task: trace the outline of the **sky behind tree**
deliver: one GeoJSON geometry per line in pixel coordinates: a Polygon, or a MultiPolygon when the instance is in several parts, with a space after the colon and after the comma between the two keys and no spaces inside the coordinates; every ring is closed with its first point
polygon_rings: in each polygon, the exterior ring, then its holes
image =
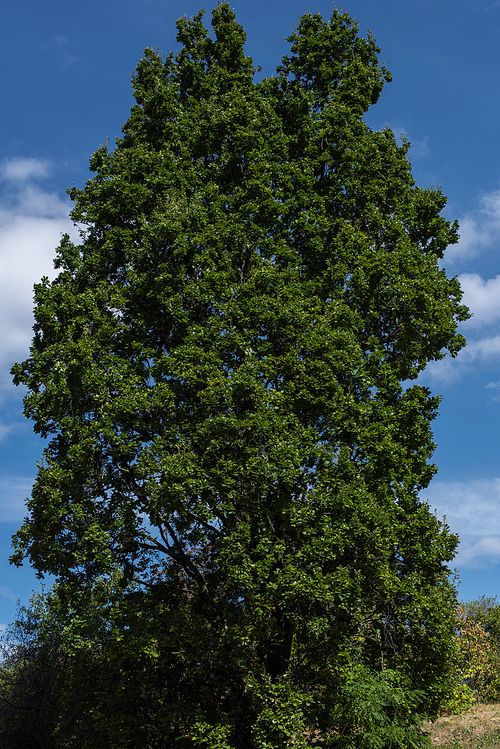
{"type": "MultiPolygon", "coordinates": [[[[498,424],[500,413],[500,152],[498,135],[500,112],[498,89],[500,30],[500,2],[489,0],[345,0],[345,11],[358,19],[362,36],[370,28],[393,79],[366,118],[373,130],[388,127],[411,142],[410,157],[416,182],[421,186],[440,185],[449,202],[443,214],[460,222],[460,242],[447,251],[443,264],[451,275],[459,275],[473,317],[461,327],[470,344],[457,357],[429,366],[420,381],[443,396],[440,413],[434,425],[438,474],[423,496],[461,537],[457,560],[461,599],[500,595],[500,479],[498,424]]],[[[75,5],[52,0],[44,4],[23,0],[4,9],[0,49],[4,115],[0,123],[0,309],[2,324],[0,343],[0,625],[13,620],[17,598],[26,603],[33,588],[40,586],[29,566],[18,569],[9,566],[10,538],[23,521],[24,506],[43,447],[22,415],[22,392],[11,384],[9,369],[14,361],[26,358],[31,335],[33,284],[44,275],[54,276],[52,261],[61,233],[79,234],[67,216],[71,206],[65,188],[83,185],[89,176],[88,157],[107,139],[112,145],[133,104],[130,78],[146,46],[158,48],[165,54],[176,49],[175,22],[181,15],[193,16],[202,6],[196,1],[140,0],[92,0],[75,5]]],[[[312,6],[301,1],[236,0],[231,4],[247,34],[246,50],[264,75],[271,75],[288,48],[286,39],[300,15],[311,10],[329,19],[334,5],[318,0],[312,6]]],[[[205,6],[207,27],[212,6],[205,6]]]]}

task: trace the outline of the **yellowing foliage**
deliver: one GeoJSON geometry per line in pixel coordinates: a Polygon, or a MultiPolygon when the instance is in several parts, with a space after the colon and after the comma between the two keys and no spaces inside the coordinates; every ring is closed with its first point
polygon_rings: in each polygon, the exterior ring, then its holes
{"type": "Polygon", "coordinates": [[[455,684],[451,697],[444,706],[446,712],[460,712],[468,708],[475,702],[484,702],[498,697],[499,677],[499,658],[498,645],[486,630],[484,624],[473,614],[468,606],[460,604],[457,609],[457,625],[455,637],[456,651],[455,684]]]}

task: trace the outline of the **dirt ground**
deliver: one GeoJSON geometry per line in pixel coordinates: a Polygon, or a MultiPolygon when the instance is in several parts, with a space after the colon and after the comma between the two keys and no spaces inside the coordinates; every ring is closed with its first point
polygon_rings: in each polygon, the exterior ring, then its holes
{"type": "Polygon", "coordinates": [[[440,717],[433,723],[426,723],[423,728],[430,733],[433,746],[452,746],[458,743],[463,747],[470,749],[480,746],[484,748],[493,747],[500,749],[500,736],[491,736],[496,732],[500,732],[500,704],[491,704],[483,705],[479,704],[472,707],[467,713],[440,717]]]}

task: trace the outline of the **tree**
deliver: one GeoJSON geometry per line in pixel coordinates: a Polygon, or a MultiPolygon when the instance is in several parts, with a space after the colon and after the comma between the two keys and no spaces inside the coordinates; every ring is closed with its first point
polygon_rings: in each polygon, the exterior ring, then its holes
{"type": "MultiPolygon", "coordinates": [[[[63,237],[55,263],[60,275],[35,286],[35,331],[30,358],[13,368],[14,382],[28,386],[24,412],[48,443],[28,505],[29,516],[15,537],[15,564],[27,556],[40,574],[53,573],[67,592],[91,590],[93,581],[119,568],[157,608],[163,663],[171,670],[164,725],[172,740],[210,747],[308,746],[317,741],[360,741],[360,718],[338,714],[338,695],[354,683],[365,693],[386,679],[385,721],[398,699],[412,715],[435,707],[448,685],[455,596],[446,565],[453,556],[457,540],[418,497],[435,472],[431,426],[440,400],[414,381],[427,363],[458,352],[464,343],[456,324],[468,317],[457,278],[448,278],[438,263],[446,247],[458,239],[457,227],[439,215],[446,202],[440,190],[415,187],[406,151],[389,129],[374,133],[362,119],[390,78],[372,36],[360,38],[356,23],[337,9],[329,22],[309,13],[301,18],[275,76],[255,82],[253,62],[243,52],[245,35],[226,3],[213,10],[211,38],[199,15],[178,21],[179,52],[165,58],[148,48],[133,77],[136,103],[114,150],[102,145],[90,160],[93,176],[82,189],[72,188],[73,220],[84,227],[79,245],[63,237]]],[[[371,741],[367,722],[363,742],[371,741]]]]}
{"type": "Polygon", "coordinates": [[[479,598],[462,604],[462,607],[473,620],[482,626],[482,627],[488,635],[492,644],[495,649],[500,651],[500,606],[497,601],[496,597],[490,597],[482,596],[479,598]]]}
{"type": "MultiPolygon", "coordinates": [[[[136,746],[168,746],[162,741],[158,744],[158,724],[161,720],[165,670],[158,662],[158,628],[151,632],[156,617],[148,615],[146,623],[138,618],[139,610],[129,606],[134,587],[122,590],[119,574],[97,581],[83,607],[80,600],[76,609],[60,598],[58,587],[33,595],[28,606],[20,608],[16,620],[1,637],[0,690],[0,745],[9,749],[34,747],[48,749],[136,746]]],[[[141,616],[158,612],[146,611],[147,601],[141,599],[141,616]]]]}
{"type": "Polygon", "coordinates": [[[452,698],[444,705],[449,711],[459,711],[477,701],[486,702],[498,701],[500,690],[500,607],[495,598],[482,597],[460,604],[457,609],[457,621],[455,638],[456,650],[455,675],[455,685],[452,698]]]}
{"type": "Polygon", "coordinates": [[[16,621],[2,634],[0,645],[1,660],[0,667],[0,737],[1,745],[10,749],[51,749],[54,745],[54,729],[57,724],[59,708],[56,686],[58,672],[64,669],[61,647],[61,630],[45,627],[43,594],[34,594],[28,607],[20,607],[16,621]]]}

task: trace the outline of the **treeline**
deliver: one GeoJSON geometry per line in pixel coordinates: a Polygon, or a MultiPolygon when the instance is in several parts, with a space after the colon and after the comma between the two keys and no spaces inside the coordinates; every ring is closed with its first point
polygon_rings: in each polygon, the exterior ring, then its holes
{"type": "MultiPolygon", "coordinates": [[[[173,618],[163,616],[158,600],[130,588],[120,591],[119,579],[100,581],[78,616],[56,588],[34,594],[28,606],[19,608],[17,619],[2,636],[2,662],[0,666],[0,746],[4,749],[50,749],[110,747],[172,747],[205,746],[215,749],[226,746],[222,733],[218,742],[213,735],[203,740],[203,726],[192,720],[203,704],[205,715],[218,712],[213,696],[220,693],[226,674],[214,671],[210,649],[210,632],[193,654],[193,663],[185,663],[185,652],[174,652],[172,644],[190,636],[186,607],[173,618]],[[182,736],[182,724],[194,726],[182,736]],[[141,599],[140,615],[136,605],[138,595],[141,599]]],[[[326,737],[312,725],[291,745],[356,747],[362,735],[365,747],[398,746],[404,741],[414,747],[426,742],[415,719],[415,710],[422,695],[416,690],[402,689],[402,674],[390,669],[375,674],[355,663],[332,707],[336,714],[338,731],[326,737]]],[[[478,701],[500,700],[500,606],[494,598],[483,598],[458,605],[456,612],[456,633],[449,680],[434,713],[458,712],[478,701]]],[[[263,738],[262,747],[274,746],[263,738]]]]}

